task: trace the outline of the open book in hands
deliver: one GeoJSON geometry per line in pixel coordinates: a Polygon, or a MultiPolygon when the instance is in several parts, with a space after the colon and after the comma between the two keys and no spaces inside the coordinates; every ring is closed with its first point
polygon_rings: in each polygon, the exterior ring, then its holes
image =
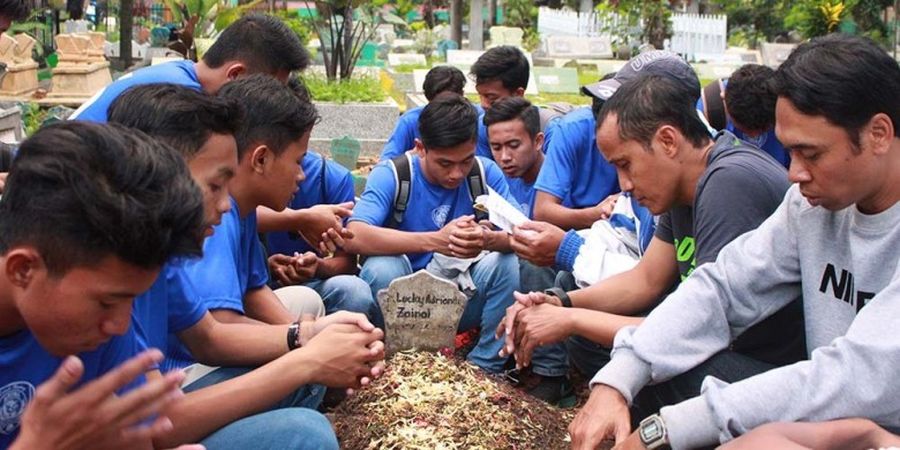
{"type": "Polygon", "coordinates": [[[503,196],[499,194],[491,188],[487,187],[488,194],[477,197],[473,206],[477,210],[488,212],[488,220],[499,228],[509,233],[512,233],[513,227],[521,225],[529,220],[525,214],[516,206],[508,202],[503,196]]]}

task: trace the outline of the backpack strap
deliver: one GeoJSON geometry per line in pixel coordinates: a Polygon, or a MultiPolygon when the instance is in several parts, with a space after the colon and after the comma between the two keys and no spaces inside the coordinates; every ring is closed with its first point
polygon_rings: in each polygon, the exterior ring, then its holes
{"type": "MultiPolygon", "coordinates": [[[[485,176],[483,164],[479,157],[475,157],[475,163],[467,176],[467,182],[469,189],[471,204],[474,205],[475,201],[478,196],[487,194],[487,190],[484,182],[485,176]]],[[[476,209],[474,212],[476,221],[486,220],[488,217],[488,213],[476,209]]]]}
{"type": "Polygon", "coordinates": [[[394,172],[395,182],[395,193],[392,211],[385,226],[389,228],[397,228],[402,222],[408,205],[411,192],[412,179],[411,160],[412,156],[408,153],[404,153],[390,160],[390,164],[394,172]]]}
{"type": "Polygon", "coordinates": [[[724,88],[721,78],[709,84],[702,90],[702,100],[704,108],[704,114],[712,127],[718,131],[725,129],[727,125],[727,120],[724,102],[722,96],[724,88]]]}

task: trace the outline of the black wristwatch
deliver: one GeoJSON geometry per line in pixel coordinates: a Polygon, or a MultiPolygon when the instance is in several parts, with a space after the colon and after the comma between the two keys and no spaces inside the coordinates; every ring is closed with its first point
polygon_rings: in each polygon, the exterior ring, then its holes
{"type": "Polygon", "coordinates": [[[295,322],[290,325],[287,332],[287,343],[289,350],[293,350],[300,347],[300,326],[299,322],[295,322]]]}
{"type": "Polygon", "coordinates": [[[571,308],[572,304],[571,300],[567,293],[564,289],[558,287],[555,287],[544,290],[544,294],[552,296],[559,298],[560,302],[563,307],[571,308]]]}
{"type": "Polygon", "coordinates": [[[654,414],[641,421],[638,432],[642,443],[648,450],[665,449],[670,449],[670,444],[666,428],[664,423],[660,415],[654,414]]]}

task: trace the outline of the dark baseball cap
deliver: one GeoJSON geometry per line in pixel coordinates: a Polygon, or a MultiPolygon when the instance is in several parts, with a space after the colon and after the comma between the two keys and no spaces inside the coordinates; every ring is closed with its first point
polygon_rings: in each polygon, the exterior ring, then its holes
{"type": "Polygon", "coordinates": [[[699,80],[692,67],[688,64],[676,53],[660,50],[652,50],[638,55],[627,62],[616,74],[613,78],[588,85],[582,87],[582,93],[603,100],[608,100],[620,86],[645,74],[651,74],[667,76],[683,84],[686,88],[695,90],[699,96],[701,88],[699,80]]]}

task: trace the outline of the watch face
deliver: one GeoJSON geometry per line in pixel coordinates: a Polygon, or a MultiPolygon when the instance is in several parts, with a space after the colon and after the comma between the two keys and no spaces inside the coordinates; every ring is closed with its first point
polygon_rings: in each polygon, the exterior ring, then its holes
{"type": "Polygon", "coordinates": [[[659,423],[654,420],[650,420],[652,421],[647,421],[641,424],[640,432],[639,432],[642,442],[647,443],[652,442],[658,439],[662,436],[662,432],[659,423]]]}

